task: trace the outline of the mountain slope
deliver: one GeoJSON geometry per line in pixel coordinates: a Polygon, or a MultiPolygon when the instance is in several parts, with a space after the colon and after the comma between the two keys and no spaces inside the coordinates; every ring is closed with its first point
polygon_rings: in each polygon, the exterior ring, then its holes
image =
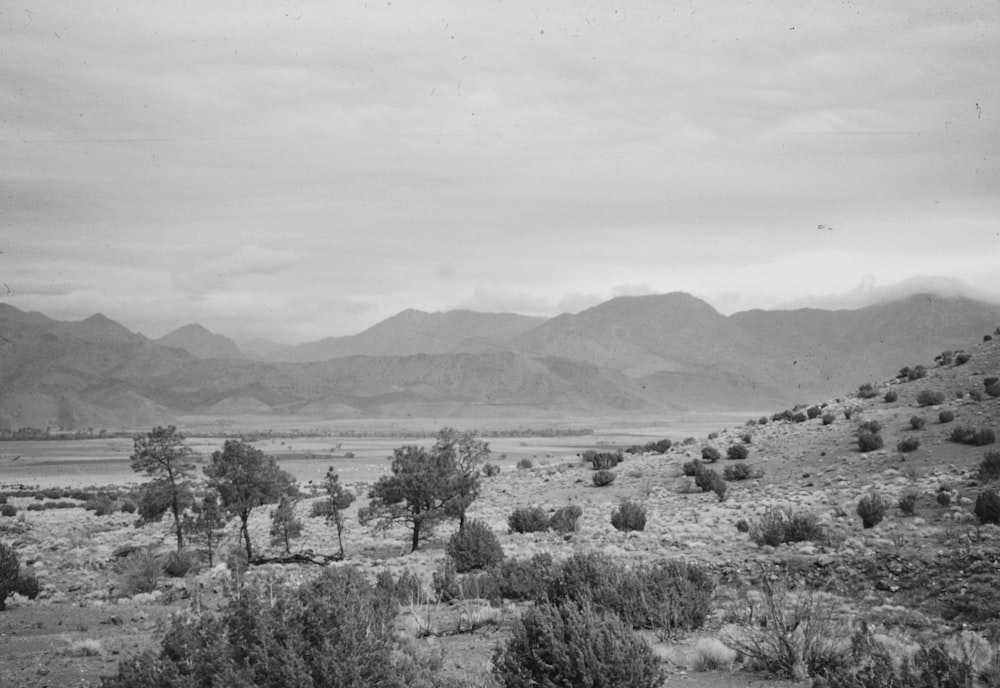
{"type": "Polygon", "coordinates": [[[229,338],[212,332],[198,324],[190,324],[179,328],[154,341],[162,345],[182,349],[199,358],[236,359],[247,358],[236,344],[229,338]]]}

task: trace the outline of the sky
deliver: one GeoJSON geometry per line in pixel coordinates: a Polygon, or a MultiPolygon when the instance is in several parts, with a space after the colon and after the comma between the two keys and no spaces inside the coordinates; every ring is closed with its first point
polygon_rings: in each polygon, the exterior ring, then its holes
{"type": "Polygon", "coordinates": [[[153,338],[193,321],[240,340],[261,336],[286,344],[356,333],[404,309],[504,311],[546,316],[581,310],[618,295],[687,291],[724,311],[837,302],[837,297],[924,277],[1000,301],[1000,3],[881,0],[870,2],[579,2],[456,1],[378,2],[0,0],[0,301],[60,319],[80,319],[99,312],[153,338]]]}

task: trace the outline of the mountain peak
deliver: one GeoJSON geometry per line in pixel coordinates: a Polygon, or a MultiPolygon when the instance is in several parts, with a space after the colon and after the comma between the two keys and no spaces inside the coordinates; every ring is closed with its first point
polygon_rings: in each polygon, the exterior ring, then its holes
{"type": "Polygon", "coordinates": [[[200,324],[192,323],[181,327],[156,340],[161,345],[182,349],[195,356],[202,359],[242,359],[246,356],[233,341],[223,335],[215,334],[200,324]]]}

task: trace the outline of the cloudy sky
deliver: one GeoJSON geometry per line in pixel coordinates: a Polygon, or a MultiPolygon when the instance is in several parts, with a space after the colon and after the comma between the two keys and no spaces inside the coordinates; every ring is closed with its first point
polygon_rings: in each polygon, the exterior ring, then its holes
{"type": "Polygon", "coordinates": [[[407,307],[441,311],[457,307],[545,315],[579,310],[616,295],[683,290],[704,298],[723,312],[788,303],[936,275],[1000,296],[1000,3],[885,0],[874,2],[625,2],[372,2],[0,0],[0,299],[65,320],[101,313],[154,337],[192,321],[232,336],[295,342],[356,332],[407,307]]]}

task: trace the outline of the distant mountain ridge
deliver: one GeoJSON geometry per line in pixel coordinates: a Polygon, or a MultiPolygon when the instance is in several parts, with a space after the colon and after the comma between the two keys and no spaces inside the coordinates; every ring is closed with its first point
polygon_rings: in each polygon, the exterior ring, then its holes
{"type": "Polygon", "coordinates": [[[0,427],[138,427],[167,423],[180,415],[299,414],[318,417],[583,416],[653,416],[690,409],[762,410],[844,394],[862,382],[890,377],[902,365],[928,364],[941,350],[967,347],[1000,325],[1000,307],[964,298],[921,295],[850,311],[748,311],[727,316],[687,293],[615,298],[582,312],[545,320],[509,314],[405,311],[357,335],[301,345],[282,355],[303,359],[297,362],[246,359],[233,341],[192,324],[154,342],[99,314],[77,322],[61,322],[0,303],[0,427]]]}

